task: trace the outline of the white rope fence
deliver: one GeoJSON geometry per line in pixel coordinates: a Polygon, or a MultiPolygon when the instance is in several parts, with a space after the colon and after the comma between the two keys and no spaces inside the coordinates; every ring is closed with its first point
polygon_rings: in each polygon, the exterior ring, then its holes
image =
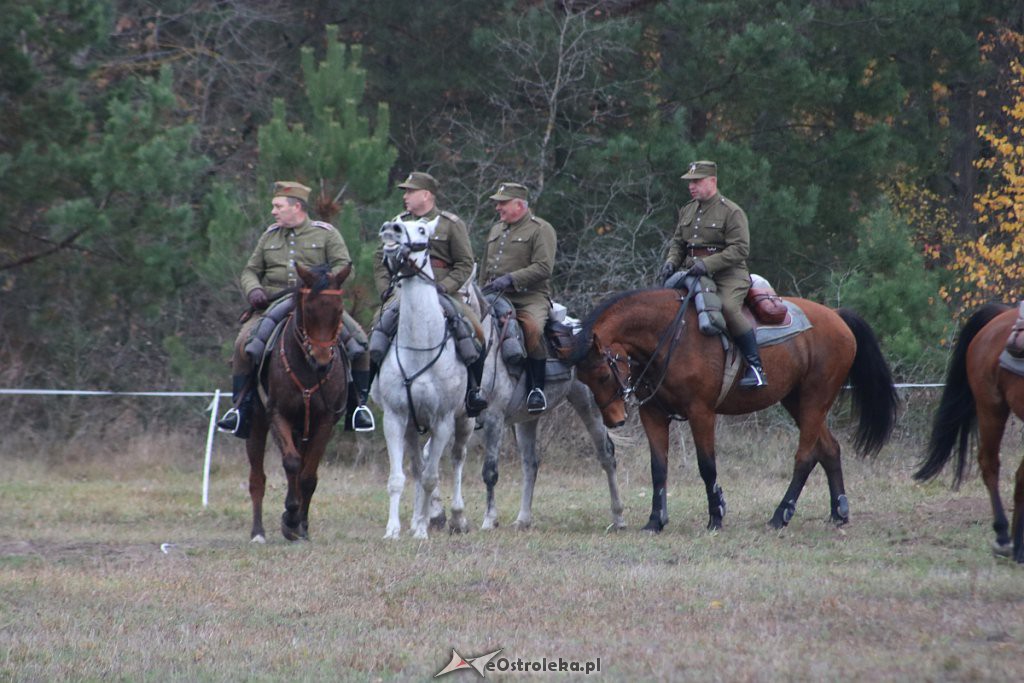
{"type": "MultiPolygon", "coordinates": [[[[207,409],[210,413],[204,458],[202,493],[202,506],[207,508],[209,497],[209,486],[213,441],[215,433],[220,398],[222,394],[219,389],[211,392],[129,391],[83,390],[39,389],[16,389],[0,388],[0,395],[76,396],[124,396],[147,397],[213,397],[207,409]]],[[[940,388],[945,385],[941,383],[910,383],[906,384],[895,384],[894,388],[940,388]]]]}
{"type": "Polygon", "coordinates": [[[213,397],[207,409],[210,413],[204,460],[202,495],[202,506],[207,508],[209,497],[209,485],[213,440],[215,434],[219,403],[222,392],[218,389],[213,392],[178,392],[156,391],[127,391],[32,389],[10,389],[0,388],[0,395],[80,396],[124,396],[147,397],[213,397]]]}

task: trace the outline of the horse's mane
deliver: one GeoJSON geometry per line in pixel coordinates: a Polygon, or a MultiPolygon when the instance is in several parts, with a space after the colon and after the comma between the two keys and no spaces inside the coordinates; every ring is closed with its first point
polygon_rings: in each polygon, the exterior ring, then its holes
{"type": "MultiPolygon", "coordinates": [[[[311,289],[311,293],[318,293],[330,287],[330,264],[324,263],[311,267],[308,269],[316,278],[311,289]]],[[[296,289],[296,296],[298,293],[298,286],[296,289]]]]}
{"type": "Polygon", "coordinates": [[[656,290],[661,288],[649,288],[629,290],[616,293],[609,296],[602,301],[583,319],[580,332],[574,335],[572,346],[568,360],[574,365],[582,361],[589,352],[593,333],[593,328],[597,321],[611,308],[620,302],[635,295],[656,290]]]}

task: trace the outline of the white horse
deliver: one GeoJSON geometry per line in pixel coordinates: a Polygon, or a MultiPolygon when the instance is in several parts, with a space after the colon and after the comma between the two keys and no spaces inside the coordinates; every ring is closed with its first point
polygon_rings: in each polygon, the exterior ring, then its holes
{"type": "Polygon", "coordinates": [[[506,426],[512,426],[521,458],[523,474],[520,510],[513,526],[522,530],[532,525],[532,501],[540,459],[537,446],[538,420],[564,401],[568,401],[582,421],[593,442],[596,456],[607,476],[611,502],[611,523],[608,530],[625,528],[622,504],[617,486],[615,449],[589,388],[575,379],[575,370],[565,379],[548,379],[544,389],[548,407],[544,414],[530,414],[525,407],[528,390],[525,370],[516,378],[511,375],[501,352],[501,332],[494,316],[489,313],[482,322],[489,338],[482,390],[490,406],[475,419],[482,424],[485,453],[482,476],[487,488],[487,506],[481,529],[488,530],[498,526],[494,489],[498,479],[498,461],[506,426]]]}
{"type": "Polygon", "coordinates": [[[431,513],[432,494],[438,487],[439,461],[447,446],[453,441],[454,486],[449,527],[454,533],[468,530],[462,494],[462,471],[467,443],[473,428],[472,420],[466,416],[464,402],[467,379],[465,366],[456,354],[455,343],[446,323],[438,295],[429,258],[428,243],[438,221],[404,221],[397,218],[385,223],[380,229],[384,258],[401,288],[398,331],[384,359],[372,391],[372,397],[384,410],[383,428],[390,460],[390,474],[387,486],[390,500],[385,539],[400,537],[399,504],[405,481],[402,463],[407,452],[412,459],[411,467],[416,483],[411,529],[414,538],[426,539],[429,520],[444,516],[431,513]],[[428,438],[420,456],[418,436],[427,434],[428,438]]]}

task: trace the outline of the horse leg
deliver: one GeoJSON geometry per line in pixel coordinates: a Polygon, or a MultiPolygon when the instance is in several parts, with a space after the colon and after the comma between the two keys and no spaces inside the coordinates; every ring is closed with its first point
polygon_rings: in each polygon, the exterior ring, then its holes
{"type": "Polygon", "coordinates": [[[816,458],[825,471],[828,483],[830,496],[830,521],[838,527],[849,523],[849,506],[845,491],[841,462],[841,448],[839,443],[831,432],[825,427],[816,447],[816,458]]]}
{"type": "Polygon", "coordinates": [[[669,436],[669,423],[668,418],[645,407],[640,409],[640,418],[649,442],[651,458],[652,494],[652,509],[648,523],[643,527],[644,531],[660,533],[668,522],[666,487],[667,483],[667,460],[669,436]]]}
{"type": "Polygon", "coordinates": [[[1014,491],[1013,534],[1013,559],[1018,563],[1024,563],[1024,528],[1022,528],[1022,510],[1024,510],[1024,462],[1023,460],[1016,471],[1014,491]]]}
{"type": "Polygon", "coordinates": [[[405,484],[405,476],[403,470],[403,453],[409,441],[409,431],[413,434],[413,449],[409,451],[415,454],[415,431],[410,422],[392,411],[385,411],[383,422],[385,441],[389,455],[390,469],[387,485],[387,491],[389,495],[389,514],[384,539],[396,539],[400,538],[401,527],[399,515],[400,498],[405,484]]]}
{"type": "MultiPolygon", "coordinates": [[[[440,492],[440,482],[430,491],[427,506],[428,511],[427,516],[429,530],[440,530],[445,528],[447,520],[440,492]]],[[[427,492],[422,489],[421,482],[422,464],[428,457],[430,446],[430,437],[423,447],[421,457],[413,461],[414,468],[415,490],[413,513],[413,526],[417,525],[417,518],[427,492]]]]}
{"type": "Polygon", "coordinates": [[[464,416],[456,420],[455,429],[455,439],[452,447],[453,475],[453,496],[451,506],[451,517],[448,524],[450,533],[466,533],[469,529],[469,524],[465,514],[465,509],[462,487],[462,480],[468,442],[473,430],[473,421],[469,418],[464,416]]]}
{"type": "Polygon", "coordinates": [[[318,466],[330,437],[334,423],[325,417],[320,420],[316,431],[303,450],[302,459],[302,467],[298,477],[299,490],[301,494],[301,499],[299,511],[299,525],[298,532],[301,539],[308,540],[309,514],[310,503],[318,484],[318,466]]]}
{"type": "Polygon", "coordinates": [[[250,464],[249,483],[249,493],[252,505],[252,525],[250,538],[253,543],[266,544],[266,538],[262,520],[262,504],[265,493],[266,483],[266,477],[264,469],[264,460],[267,432],[266,419],[261,415],[256,415],[253,420],[252,429],[246,443],[247,456],[250,464]]]}
{"type": "Polygon", "coordinates": [[[774,529],[782,529],[787,525],[795,513],[796,503],[812,470],[817,463],[815,455],[821,436],[827,429],[825,425],[825,413],[814,399],[807,397],[802,401],[795,399],[783,399],[782,404],[795,420],[799,430],[799,436],[792,478],[786,493],[776,509],[769,523],[774,529]]]}
{"type": "Polygon", "coordinates": [[[698,470],[705,486],[709,513],[708,530],[712,531],[721,530],[726,508],[726,504],[723,491],[717,480],[717,471],[715,447],[715,413],[711,410],[706,411],[692,410],[688,416],[695,447],[698,470]]]}
{"type": "Polygon", "coordinates": [[[518,450],[520,452],[523,477],[520,508],[517,518],[513,523],[513,527],[520,530],[528,529],[532,524],[532,502],[539,465],[539,458],[537,452],[537,436],[538,420],[531,420],[526,422],[515,425],[514,429],[518,450]]]}
{"type": "Polygon", "coordinates": [[[288,540],[293,541],[301,539],[300,526],[300,513],[301,495],[299,485],[299,474],[302,467],[301,458],[295,445],[293,437],[291,424],[281,415],[277,414],[271,419],[271,432],[282,456],[282,463],[287,482],[287,491],[285,501],[285,509],[281,519],[281,534],[288,540]]]}
{"type": "Polygon", "coordinates": [[[434,490],[438,486],[439,476],[439,462],[452,437],[454,429],[454,420],[450,417],[439,421],[432,426],[432,436],[428,441],[420,475],[420,484],[423,494],[420,508],[414,518],[412,533],[414,538],[424,540],[428,538],[427,520],[429,516],[430,496],[426,493],[434,490]]]}
{"type": "MultiPolygon", "coordinates": [[[[999,457],[1000,446],[1010,412],[1005,404],[992,405],[977,403],[978,427],[978,448],[977,455],[981,477],[988,492],[993,515],[993,529],[995,533],[995,540],[992,551],[998,556],[1010,556],[1013,549],[1009,534],[1010,528],[999,491],[1000,462],[999,457]]],[[[1019,514],[1018,495],[1015,488],[1015,503],[1014,518],[1017,519],[1019,514]]],[[[1020,478],[1018,472],[1018,487],[1020,478]]]]}
{"type": "Polygon", "coordinates": [[[624,507],[621,501],[616,475],[617,466],[614,444],[609,436],[589,389],[580,381],[573,381],[568,393],[567,398],[586,428],[594,444],[596,456],[606,474],[611,502],[611,523],[606,530],[620,530],[627,527],[623,516],[624,507]]]}
{"type": "Polygon", "coordinates": [[[499,477],[498,465],[501,448],[505,432],[505,424],[503,419],[489,411],[485,411],[477,420],[483,420],[484,442],[484,456],[482,468],[482,478],[487,488],[486,509],[481,528],[483,530],[491,530],[499,526],[495,497],[495,490],[499,477]]]}

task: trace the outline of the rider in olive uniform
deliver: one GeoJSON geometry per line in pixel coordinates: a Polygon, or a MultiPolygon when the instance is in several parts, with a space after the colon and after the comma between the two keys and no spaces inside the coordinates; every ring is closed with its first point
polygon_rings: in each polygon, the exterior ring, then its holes
{"type": "Polygon", "coordinates": [[[729,331],[749,365],[739,384],[745,387],[758,387],[767,385],[753,328],[742,313],[742,306],[751,283],[747,262],[750,241],[747,217],[742,208],[719,193],[717,187],[717,165],[710,161],[695,161],[681,178],[688,181],[693,200],[680,209],[678,223],[670,244],[667,262],[663,265],[660,275],[662,283],[681,267],[685,267],[689,275],[706,276],[714,279],[722,305],[722,313],[729,331]]]}
{"type": "Polygon", "coordinates": [[[503,292],[516,310],[517,317],[522,327],[527,348],[527,374],[530,390],[527,400],[528,413],[542,413],[548,407],[544,393],[546,360],[547,354],[543,334],[552,307],[550,282],[555,260],[557,241],[556,233],[550,223],[534,215],[528,207],[528,189],[522,184],[506,182],[491,196],[500,220],[490,229],[480,280],[484,293],[503,292]]]}
{"type": "MultiPolygon", "coordinates": [[[[298,263],[307,268],[326,263],[333,275],[352,263],[343,236],[329,223],[309,220],[308,212],[309,187],[293,182],[275,182],[271,213],[276,221],[261,236],[240,277],[240,284],[253,311],[265,311],[274,296],[299,282],[294,264],[298,263]]],[[[254,363],[259,362],[244,351],[260,319],[261,315],[251,315],[243,325],[236,339],[232,379],[233,405],[217,424],[220,429],[245,439],[248,435],[254,385],[251,375],[254,363]]],[[[359,392],[359,405],[353,415],[353,427],[358,431],[374,430],[373,415],[365,405],[369,386],[369,358],[366,352],[351,357],[353,381],[359,392]]],[[[345,311],[344,328],[365,350],[368,340],[360,325],[345,311]]]]}
{"type": "MultiPolygon", "coordinates": [[[[462,315],[469,319],[475,329],[480,331],[480,323],[475,312],[466,305],[458,291],[471,278],[475,261],[467,227],[464,221],[453,212],[437,209],[436,200],[439,184],[433,176],[424,172],[413,172],[397,187],[404,190],[403,199],[406,210],[398,217],[403,220],[439,219],[428,246],[433,275],[439,294],[445,295],[457,305],[462,315]]],[[[401,287],[392,287],[392,276],[383,260],[383,245],[379,245],[375,257],[374,276],[376,288],[383,301],[374,316],[372,327],[377,328],[383,311],[393,306],[397,307],[401,287]]],[[[484,360],[482,353],[477,361],[469,365],[466,401],[467,413],[471,418],[476,416],[489,405],[480,392],[484,360]]],[[[375,377],[379,368],[374,362],[371,366],[371,378],[375,377]]]]}

